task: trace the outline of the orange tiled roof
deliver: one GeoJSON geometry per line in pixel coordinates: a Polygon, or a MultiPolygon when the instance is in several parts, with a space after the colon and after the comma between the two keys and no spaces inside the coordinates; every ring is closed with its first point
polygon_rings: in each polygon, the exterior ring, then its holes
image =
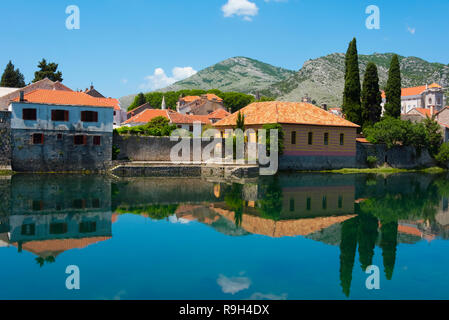
{"type": "Polygon", "coordinates": [[[369,143],[369,141],[365,138],[356,138],[356,141],[362,143],[369,143]]]}
{"type": "MultiPolygon", "coordinates": [[[[402,88],[401,93],[401,95],[402,97],[419,95],[424,92],[427,88],[441,88],[441,86],[435,83],[432,83],[426,87],[426,85],[422,86],[412,87],[406,88],[402,88]]],[[[386,95],[384,91],[382,91],[382,98],[386,98],[386,95]]]]}
{"type": "Polygon", "coordinates": [[[176,112],[169,112],[169,117],[172,123],[177,124],[192,124],[197,121],[202,123],[203,124],[209,124],[211,123],[207,115],[189,115],[183,114],[176,112]]]}
{"type": "Polygon", "coordinates": [[[230,115],[231,114],[227,111],[223,109],[218,109],[208,115],[208,118],[211,119],[222,119],[230,115]]]}
{"type": "Polygon", "coordinates": [[[200,99],[200,97],[198,96],[185,96],[187,97],[183,97],[179,100],[182,100],[187,103],[195,101],[200,99]]]}
{"type": "Polygon", "coordinates": [[[208,100],[216,100],[221,102],[222,100],[223,102],[223,99],[214,94],[209,94],[211,93],[205,95],[208,100]]]}
{"type": "MultiPolygon", "coordinates": [[[[88,95],[82,92],[71,91],[53,90],[49,90],[39,89],[24,95],[26,102],[42,104],[67,105],[80,106],[110,107],[115,107],[118,103],[117,99],[100,98],[96,98],[88,95]]],[[[19,96],[12,101],[19,102],[19,96]]]]}
{"type": "Polygon", "coordinates": [[[132,117],[124,122],[123,124],[138,123],[146,123],[150,122],[153,118],[160,116],[164,117],[168,120],[170,120],[169,116],[168,115],[167,110],[157,109],[147,109],[143,111],[132,117]]]}
{"type": "MultiPolygon", "coordinates": [[[[422,108],[414,108],[415,110],[424,115],[428,117],[431,117],[431,111],[430,109],[422,108]]],[[[439,111],[435,110],[434,109],[434,114],[435,114],[439,111]]]]}
{"type": "MultiPolygon", "coordinates": [[[[282,124],[296,124],[313,125],[332,126],[353,127],[355,128],[360,126],[353,123],[308,103],[298,102],[285,102],[274,101],[270,102],[259,102],[253,103],[245,107],[240,110],[245,118],[245,125],[255,125],[279,123],[282,124]]],[[[236,112],[231,115],[217,122],[214,126],[235,126],[237,118],[238,112],[236,112]]]]}

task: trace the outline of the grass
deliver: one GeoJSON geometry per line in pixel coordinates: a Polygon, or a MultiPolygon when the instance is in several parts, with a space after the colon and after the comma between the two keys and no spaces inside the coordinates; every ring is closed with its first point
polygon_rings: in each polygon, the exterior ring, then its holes
{"type": "Polygon", "coordinates": [[[408,169],[401,169],[384,166],[382,167],[372,168],[364,168],[360,169],[356,168],[347,168],[336,170],[328,170],[320,171],[318,172],[331,173],[350,174],[365,173],[388,174],[400,173],[409,172],[419,172],[435,174],[445,172],[447,170],[439,167],[422,168],[408,169]]]}
{"type": "Polygon", "coordinates": [[[13,171],[9,170],[0,170],[0,176],[8,176],[13,174],[13,171]]]}

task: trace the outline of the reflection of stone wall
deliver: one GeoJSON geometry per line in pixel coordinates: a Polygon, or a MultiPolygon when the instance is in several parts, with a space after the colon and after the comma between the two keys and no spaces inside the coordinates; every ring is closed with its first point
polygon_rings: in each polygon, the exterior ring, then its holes
{"type": "Polygon", "coordinates": [[[10,120],[11,114],[7,111],[0,111],[0,167],[5,166],[9,166],[11,163],[11,148],[10,127],[10,120]]]}

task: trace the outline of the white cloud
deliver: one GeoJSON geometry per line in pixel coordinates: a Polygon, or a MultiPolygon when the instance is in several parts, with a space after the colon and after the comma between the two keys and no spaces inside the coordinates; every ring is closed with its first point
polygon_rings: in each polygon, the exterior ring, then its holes
{"type": "Polygon", "coordinates": [[[224,14],[224,17],[232,17],[235,15],[239,16],[243,16],[243,19],[247,21],[252,21],[252,17],[257,15],[259,9],[256,4],[247,0],[228,0],[228,2],[221,8],[224,14]]]}
{"type": "Polygon", "coordinates": [[[150,90],[154,90],[166,87],[178,81],[183,80],[197,73],[198,72],[191,67],[176,67],[172,69],[172,76],[168,76],[165,71],[161,68],[156,68],[153,74],[148,76],[143,79],[146,81],[139,86],[140,89],[150,90]]]}
{"type": "Polygon", "coordinates": [[[223,292],[225,293],[229,293],[233,295],[236,293],[249,288],[251,284],[251,282],[249,278],[245,277],[227,277],[223,275],[220,274],[218,279],[217,280],[218,285],[221,287],[223,292]]]}
{"type": "Polygon", "coordinates": [[[128,83],[128,79],[124,78],[125,79],[121,79],[122,84],[127,84],[128,83]]]}
{"type": "Polygon", "coordinates": [[[407,30],[410,34],[414,35],[416,31],[416,28],[408,27],[407,26],[407,30]]]}

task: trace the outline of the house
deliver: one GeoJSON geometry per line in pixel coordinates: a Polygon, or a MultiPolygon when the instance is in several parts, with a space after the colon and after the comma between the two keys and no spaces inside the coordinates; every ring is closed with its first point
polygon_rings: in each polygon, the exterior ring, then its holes
{"type": "Polygon", "coordinates": [[[92,97],[82,92],[54,90],[37,90],[26,94],[21,90],[20,96],[12,101],[9,106],[11,118],[12,170],[17,171],[37,171],[41,172],[64,171],[79,171],[84,170],[97,171],[106,169],[112,157],[112,139],[114,102],[109,99],[92,97]]]}
{"type": "Polygon", "coordinates": [[[230,115],[230,113],[224,109],[218,109],[213,112],[207,115],[208,118],[212,124],[213,124],[225,118],[230,115]]]}
{"type": "Polygon", "coordinates": [[[127,119],[125,120],[129,119],[134,116],[140,113],[145,110],[149,109],[153,109],[149,103],[147,102],[143,104],[134,109],[127,112],[127,119]]]}
{"type": "MultiPolygon", "coordinates": [[[[401,113],[406,114],[413,109],[418,108],[429,109],[432,107],[437,111],[441,110],[446,104],[445,103],[446,101],[443,89],[439,84],[433,82],[433,84],[415,87],[406,88],[402,88],[401,97],[401,113]]],[[[386,102],[386,94],[382,90],[382,105],[381,103],[383,109],[382,114],[384,111],[384,106],[386,102]]]]}
{"type": "Polygon", "coordinates": [[[188,131],[193,132],[193,126],[194,122],[202,123],[201,126],[211,124],[211,122],[207,115],[205,116],[188,115],[179,113],[172,110],[164,109],[147,109],[136,115],[132,117],[123,123],[126,126],[132,127],[146,124],[155,118],[161,116],[169,120],[169,123],[176,125],[180,129],[184,129],[188,131]]]}
{"type": "Polygon", "coordinates": [[[401,115],[401,120],[409,120],[413,122],[422,122],[424,119],[433,117],[435,121],[437,121],[441,128],[441,131],[443,138],[444,143],[449,141],[449,110],[447,106],[439,111],[437,111],[433,106],[429,109],[421,108],[414,108],[407,113],[401,115]]]}
{"type": "MultiPolygon", "coordinates": [[[[284,135],[284,151],[279,160],[279,169],[308,170],[351,167],[355,167],[356,161],[356,136],[359,126],[320,108],[307,103],[272,101],[274,102],[259,102],[253,103],[240,110],[244,117],[246,129],[260,129],[266,124],[281,124],[284,135]]],[[[214,124],[224,135],[225,129],[235,128],[238,111],[214,124]]],[[[255,136],[249,138],[254,141],[255,136]]]]}
{"type": "Polygon", "coordinates": [[[65,91],[74,91],[58,81],[55,82],[46,78],[45,78],[22,88],[3,88],[0,91],[0,110],[7,110],[11,100],[13,100],[19,97],[20,91],[24,92],[26,94],[33,91],[40,89],[52,90],[65,91]]]}
{"type": "Polygon", "coordinates": [[[206,94],[199,96],[189,96],[180,98],[177,104],[177,112],[184,114],[203,115],[207,115],[219,109],[225,110],[223,99],[214,94],[206,94]]]}

